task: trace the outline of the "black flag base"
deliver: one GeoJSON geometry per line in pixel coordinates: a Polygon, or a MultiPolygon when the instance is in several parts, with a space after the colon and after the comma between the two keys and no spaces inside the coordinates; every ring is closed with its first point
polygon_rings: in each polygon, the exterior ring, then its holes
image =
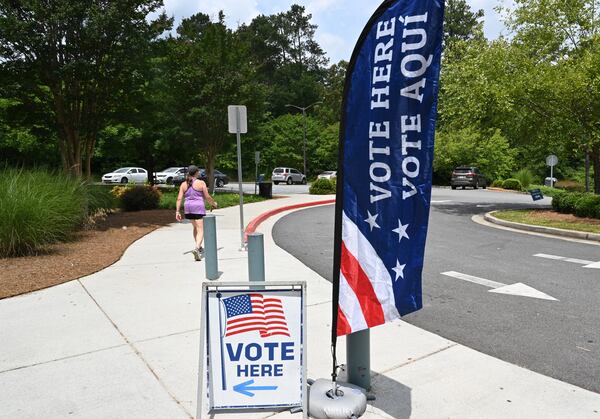
{"type": "Polygon", "coordinates": [[[318,379],[311,384],[309,388],[309,400],[308,404],[309,408],[309,416],[318,419],[340,419],[357,418],[361,416],[365,413],[367,404],[367,395],[365,389],[351,384],[332,381],[328,379],[318,379]]]}

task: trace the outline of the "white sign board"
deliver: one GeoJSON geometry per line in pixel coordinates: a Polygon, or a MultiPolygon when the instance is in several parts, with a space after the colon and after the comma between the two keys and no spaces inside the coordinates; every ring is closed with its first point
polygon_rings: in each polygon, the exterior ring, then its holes
{"type": "Polygon", "coordinates": [[[228,105],[228,129],[229,133],[247,133],[247,113],[246,106],[240,105],[228,105]]]}
{"type": "Polygon", "coordinates": [[[556,166],[558,163],[558,159],[556,155],[548,155],[546,159],[546,165],[549,166],[556,166]]]}
{"type": "Polygon", "coordinates": [[[255,283],[246,287],[232,287],[226,283],[217,287],[212,282],[203,297],[206,332],[202,338],[206,347],[206,364],[208,368],[208,405],[211,412],[228,409],[254,409],[258,408],[279,410],[283,407],[303,407],[305,398],[305,360],[304,345],[305,339],[303,283],[270,289],[255,283]]]}

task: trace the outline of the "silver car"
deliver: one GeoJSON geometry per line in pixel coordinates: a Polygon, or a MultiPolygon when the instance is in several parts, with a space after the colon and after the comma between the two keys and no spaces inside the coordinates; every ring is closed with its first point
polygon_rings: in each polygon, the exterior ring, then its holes
{"type": "Polygon", "coordinates": [[[296,169],[284,167],[278,167],[273,170],[271,178],[273,183],[276,185],[280,183],[286,183],[290,185],[294,183],[306,184],[307,182],[306,176],[296,169]]]}

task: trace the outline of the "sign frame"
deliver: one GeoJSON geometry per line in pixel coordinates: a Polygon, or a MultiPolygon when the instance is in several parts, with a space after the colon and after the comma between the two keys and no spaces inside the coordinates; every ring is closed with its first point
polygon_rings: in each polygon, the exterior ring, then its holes
{"type": "Polygon", "coordinates": [[[247,109],[245,105],[228,105],[228,132],[234,134],[247,134],[247,109]]]}
{"type": "Polygon", "coordinates": [[[308,418],[307,354],[307,342],[306,281],[241,282],[213,282],[202,284],[201,305],[201,315],[198,386],[197,393],[197,417],[202,417],[204,406],[211,415],[222,413],[228,413],[248,411],[280,411],[288,409],[302,409],[304,418],[308,418]],[[209,293],[220,291],[233,293],[238,292],[243,293],[272,291],[299,291],[301,300],[301,346],[299,350],[299,356],[301,367],[301,404],[289,404],[266,406],[246,406],[222,407],[214,408],[213,392],[210,391],[212,382],[211,377],[215,374],[211,374],[209,332],[207,322],[209,293]]]}

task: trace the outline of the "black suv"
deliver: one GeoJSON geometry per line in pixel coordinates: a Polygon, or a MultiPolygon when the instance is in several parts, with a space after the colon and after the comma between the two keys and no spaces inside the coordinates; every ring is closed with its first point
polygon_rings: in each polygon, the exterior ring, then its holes
{"type": "Polygon", "coordinates": [[[479,169],[475,167],[466,166],[462,166],[454,169],[452,173],[451,180],[451,188],[455,189],[460,185],[464,190],[466,186],[474,187],[474,189],[478,189],[478,187],[482,187],[484,189],[488,186],[485,177],[480,173],[479,169]]]}

